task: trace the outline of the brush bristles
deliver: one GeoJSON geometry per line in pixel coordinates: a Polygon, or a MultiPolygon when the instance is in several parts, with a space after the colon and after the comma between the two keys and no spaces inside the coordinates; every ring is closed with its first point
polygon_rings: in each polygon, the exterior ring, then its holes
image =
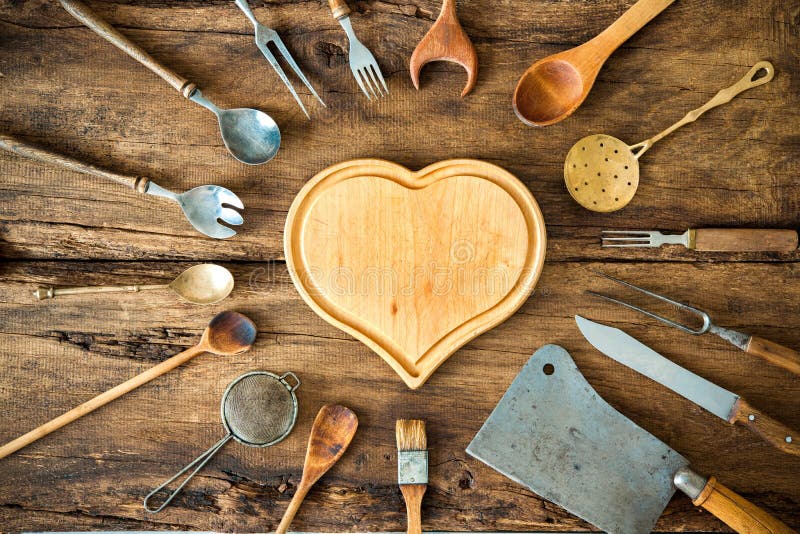
{"type": "Polygon", "coordinates": [[[415,451],[427,449],[427,443],[425,427],[425,421],[421,420],[402,420],[396,420],[396,438],[398,451],[415,451]]]}

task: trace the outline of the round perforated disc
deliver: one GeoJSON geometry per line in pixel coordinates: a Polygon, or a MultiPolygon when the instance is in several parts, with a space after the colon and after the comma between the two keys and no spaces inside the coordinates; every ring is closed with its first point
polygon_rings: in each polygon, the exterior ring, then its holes
{"type": "Polygon", "coordinates": [[[247,445],[264,447],[277,443],[287,436],[295,424],[297,413],[297,401],[292,387],[275,374],[260,371],[242,375],[229,385],[222,399],[221,408],[223,423],[236,440],[247,445]]]}
{"type": "Polygon", "coordinates": [[[564,169],[565,182],[571,196],[581,205],[590,210],[600,212],[610,212],[620,209],[629,203],[637,190],[639,179],[639,170],[638,161],[627,145],[617,138],[603,134],[595,134],[581,139],[572,147],[567,156],[564,169]]]}

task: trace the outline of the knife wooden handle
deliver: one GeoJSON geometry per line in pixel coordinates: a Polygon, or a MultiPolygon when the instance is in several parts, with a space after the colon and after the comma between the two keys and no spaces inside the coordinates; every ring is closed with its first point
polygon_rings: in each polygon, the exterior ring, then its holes
{"type": "Polygon", "coordinates": [[[755,252],[753,251],[792,252],[798,248],[798,231],[785,229],[746,229],[724,228],[693,229],[694,239],[689,238],[693,246],[688,247],[700,251],[755,252]]]}
{"type": "Polygon", "coordinates": [[[735,404],[732,417],[729,422],[743,425],[758,435],[764,440],[782,451],[790,454],[800,456],[800,434],[750,406],[744,399],[740,398],[735,404]]]}
{"type": "Polygon", "coordinates": [[[773,365],[779,366],[799,376],[800,376],[800,353],[778,344],[756,336],[751,336],[745,348],[745,352],[762,358],[773,365]]]}
{"type": "Polygon", "coordinates": [[[80,0],[59,0],[65,10],[100,36],[126,53],[163,79],[187,98],[189,98],[196,88],[196,86],[170,69],[162,65],[140,47],[131,41],[80,0]]]}
{"type": "Polygon", "coordinates": [[[758,534],[797,534],[790,527],[770,514],[742,497],[720,483],[712,475],[699,495],[693,500],[693,504],[706,510],[712,514],[739,533],[758,534]]]}

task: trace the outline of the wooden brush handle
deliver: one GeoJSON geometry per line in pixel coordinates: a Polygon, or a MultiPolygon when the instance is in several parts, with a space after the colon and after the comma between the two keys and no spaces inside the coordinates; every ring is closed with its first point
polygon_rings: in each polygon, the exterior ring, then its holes
{"type": "Polygon", "coordinates": [[[764,510],[753,504],[720,483],[712,475],[698,497],[692,500],[694,504],[708,511],[737,532],[751,534],[790,534],[796,532],[781,521],[777,519],[764,510]]]}
{"type": "Polygon", "coordinates": [[[345,0],[328,0],[329,7],[335,19],[339,19],[350,14],[350,10],[345,0]]]}
{"type": "Polygon", "coordinates": [[[134,177],[117,174],[95,166],[81,162],[77,160],[45,150],[23,142],[12,137],[0,134],[0,148],[30,159],[67,168],[74,171],[107,179],[128,187],[142,193],[146,191],[149,184],[149,179],[142,177],[134,177]]]}
{"type": "Polygon", "coordinates": [[[205,352],[205,347],[199,345],[190,348],[149,369],[121,384],[101,394],[27,433],[0,447],[0,458],[3,458],[58,429],[101,407],[119,397],[131,391],[161,375],[179,366],[199,354],[205,352]]]}
{"type": "Polygon", "coordinates": [[[310,489],[311,485],[306,485],[301,481],[283,516],[279,525],[276,530],[275,534],[286,534],[299,508],[310,489]]]}
{"type": "Polygon", "coordinates": [[[800,434],[750,406],[744,399],[740,398],[735,405],[733,414],[729,422],[743,425],[759,436],[764,440],[785,453],[800,456],[800,434]]]}
{"type": "Polygon", "coordinates": [[[421,484],[404,484],[399,487],[406,503],[407,517],[407,534],[422,534],[421,519],[421,505],[423,496],[427,488],[427,485],[421,484]]]}
{"type": "Polygon", "coordinates": [[[675,1],[673,0],[639,0],[593,40],[602,45],[604,54],[603,60],[621,45],[675,1]]]}
{"type": "Polygon", "coordinates": [[[106,40],[114,45],[136,60],[163,79],[187,98],[194,92],[196,86],[178,74],[160,64],[146,52],[123,35],[88,6],[79,0],[60,0],[61,5],[74,17],[106,40]]]}
{"type": "Polygon", "coordinates": [[[708,228],[693,230],[694,240],[690,234],[690,246],[693,241],[694,246],[689,247],[699,251],[725,251],[738,252],[759,251],[792,252],[798,248],[798,231],[786,229],[754,229],[708,228]]]}
{"type": "Polygon", "coordinates": [[[799,376],[800,376],[800,353],[778,344],[756,336],[751,336],[745,349],[745,352],[758,356],[770,363],[774,365],[779,366],[799,376]]]}

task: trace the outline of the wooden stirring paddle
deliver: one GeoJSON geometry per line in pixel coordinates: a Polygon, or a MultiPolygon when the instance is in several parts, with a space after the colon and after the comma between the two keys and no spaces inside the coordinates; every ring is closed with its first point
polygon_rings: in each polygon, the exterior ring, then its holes
{"type": "Polygon", "coordinates": [[[291,523],[305,497],[313,485],[341,458],[354,436],[358,425],[357,415],[348,408],[338,405],[325,405],[319,411],[314,421],[311,432],[301,480],[291,501],[277,529],[275,534],[286,534],[291,523]]]}
{"type": "Polygon", "coordinates": [[[456,0],[444,0],[441,12],[434,24],[416,47],[410,59],[410,74],[415,88],[419,90],[419,74],[422,67],[428,62],[444,60],[461,64],[466,70],[469,77],[460,97],[466,96],[473,88],[477,80],[478,62],[477,54],[473,45],[461,26],[456,15],[456,0]]]}
{"type": "Polygon", "coordinates": [[[213,318],[205,330],[198,344],[172,357],[123,383],[105,392],[10,442],[0,448],[0,458],[3,458],[58,429],[68,424],[159,376],[181,365],[201,353],[210,352],[219,355],[235,355],[249,350],[255,340],[257,331],[254,323],[248,318],[236,312],[226,311],[218,314],[213,318]]]}

